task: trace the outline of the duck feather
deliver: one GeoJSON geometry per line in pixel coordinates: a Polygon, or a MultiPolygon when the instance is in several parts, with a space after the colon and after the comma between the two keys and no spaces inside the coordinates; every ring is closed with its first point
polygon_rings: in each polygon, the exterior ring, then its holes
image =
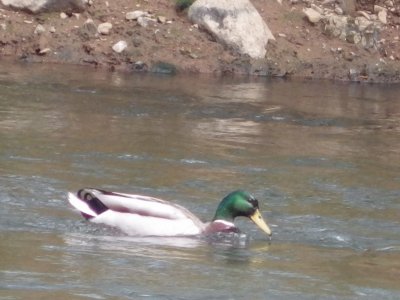
{"type": "Polygon", "coordinates": [[[204,231],[205,224],[184,207],[161,199],[141,195],[118,193],[86,188],[79,190],[77,194],[68,193],[68,199],[70,204],[80,211],[84,217],[95,223],[100,223],[119,228],[126,233],[130,235],[156,235],[161,236],[184,235],[196,235],[204,231]]]}

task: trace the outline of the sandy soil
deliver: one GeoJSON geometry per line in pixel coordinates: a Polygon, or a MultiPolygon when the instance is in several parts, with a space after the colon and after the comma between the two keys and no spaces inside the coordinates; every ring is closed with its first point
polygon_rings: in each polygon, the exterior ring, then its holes
{"type": "MultiPolygon", "coordinates": [[[[44,13],[37,15],[9,10],[4,7],[0,9],[0,59],[21,60],[31,62],[58,63],[90,65],[111,70],[169,72],[232,74],[247,74],[269,76],[282,76],[377,82],[400,82],[400,43],[399,39],[400,11],[398,7],[388,15],[388,23],[383,29],[380,37],[382,41],[380,48],[367,50],[336,38],[330,38],[323,34],[320,25],[313,25],[305,19],[302,9],[310,3],[300,2],[293,4],[286,0],[281,5],[272,0],[256,0],[252,1],[277,39],[268,44],[266,59],[255,61],[232,52],[218,43],[207,33],[193,26],[187,18],[185,12],[177,13],[173,0],[124,0],[106,1],[94,0],[87,10],[78,14],[66,12],[64,18],[58,13],[44,13]],[[128,21],[124,18],[126,13],[134,10],[148,11],[156,18],[160,16],[160,22],[151,23],[146,27],[142,27],[135,21],[128,21]],[[94,29],[102,22],[110,22],[113,26],[108,35],[99,35],[94,29]],[[125,40],[128,45],[126,50],[118,54],[112,50],[112,45],[121,40],[125,40]],[[88,19],[92,19],[96,27],[85,24],[88,19]],[[350,75],[350,70],[355,70],[356,75],[350,75]]],[[[372,8],[366,7],[359,7],[367,10],[372,8]]]]}

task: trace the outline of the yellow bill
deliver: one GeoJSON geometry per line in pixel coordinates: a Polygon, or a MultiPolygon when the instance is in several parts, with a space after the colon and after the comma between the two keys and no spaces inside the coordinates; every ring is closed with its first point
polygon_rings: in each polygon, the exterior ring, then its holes
{"type": "Polygon", "coordinates": [[[260,212],[258,208],[250,217],[251,220],[262,230],[270,236],[272,235],[272,233],[268,225],[267,225],[260,212]]]}

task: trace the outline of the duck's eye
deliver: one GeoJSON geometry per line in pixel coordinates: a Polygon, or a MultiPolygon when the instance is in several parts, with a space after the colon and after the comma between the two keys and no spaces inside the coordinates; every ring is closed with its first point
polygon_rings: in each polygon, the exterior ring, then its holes
{"type": "Polygon", "coordinates": [[[251,196],[248,200],[249,204],[250,202],[254,208],[258,208],[259,207],[258,200],[256,198],[252,197],[251,196]]]}

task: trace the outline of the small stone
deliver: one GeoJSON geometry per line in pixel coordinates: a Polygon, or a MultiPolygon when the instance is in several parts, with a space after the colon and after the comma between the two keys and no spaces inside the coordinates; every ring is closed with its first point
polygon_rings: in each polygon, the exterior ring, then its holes
{"type": "Polygon", "coordinates": [[[116,53],[120,53],[124,51],[127,47],[127,42],[122,40],[118,42],[112,46],[112,48],[116,53]]]}
{"type": "Polygon", "coordinates": [[[80,36],[85,40],[89,40],[99,35],[98,32],[97,27],[94,23],[92,19],[88,18],[86,21],[81,27],[79,31],[80,36]]]}
{"type": "Polygon", "coordinates": [[[286,34],[282,33],[278,33],[278,35],[279,37],[286,38],[286,34]]]}
{"type": "Polygon", "coordinates": [[[360,43],[362,38],[360,33],[356,31],[352,30],[349,30],[346,36],[346,41],[350,43],[357,44],[359,44],[360,43]]]}
{"type": "Polygon", "coordinates": [[[313,3],[311,4],[311,8],[318,12],[318,13],[323,14],[324,12],[323,8],[322,8],[318,6],[313,3]]]}
{"type": "Polygon", "coordinates": [[[85,24],[90,24],[88,23],[94,24],[94,23],[93,19],[89,18],[85,21],[84,25],[85,24]]]}
{"type": "Polygon", "coordinates": [[[34,32],[34,34],[39,35],[45,32],[46,31],[43,25],[39,24],[38,24],[35,29],[34,32]]]}
{"type": "Polygon", "coordinates": [[[162,24],[165,24],[167,20],[165,16],[158,16],[157,19],[158,22],[162,24]]]}
{"type": "Polygon", "coordinates": [[[132,42],[135,48],[136,47],[140,47],[138,46],[142,45],[143,41],[139,37],[135,36],[132,40],[132,42]]]}
{"type": "Polygon", "coordinates": [[[393,1],[391,0],[387,0],[386,2],[385,0],[385,5],[389,7],[393,7],[394,5],[393,1]]]}
{"type": "Polygon", "coordinates": [[[147,71],[148,69],[148,67],[146,63],[142,61],[136,61],[133,65],[133,70],[136,71],[147,71]]]}
{"type": "Polygon", "coordinates": [[[68,15],[66,13],[62,12],[60,14],[60,18],[63,19],[69,18],[68,17],[68,15]]]}
{"type": "Polygon", "coordinates": [[[170,74],[172,75],[177,73],[178,70],[177,69],[175,65],[165,62],[164,62],[161,61],[156,63],[152,66],[151,71],[155,73],[170,74]]]}
{"type": "Polygon", "coordinates": [[[126,20],[136,20],[140,17],[147,16],[148,14],[149,13],[140,10],[137,10],[133,11],[126,13],[126,17],[125,15],[126,20]]]}
{"type": "Polygon", "coordinates": [[[371,20],[371,17],[369,13],[365,11],[357,11],[357,14],[366,18],[367,20],[371,20]]]}
{"type": "Polygon", "coordinates": [[[141,17],[140,16],[137,20],[138,24],[142,27],[146,27],[151,23],[153,23],[157,21],[153,19],[145,16],[141,17]]]}
{"type": "Polygon", "coordinates": [[[53,26],[52,25],[49,29],[50,34],[51,33],[55,33],[56,32],[56,28],[53,26]]]}
{"type": "Polygon", "coordinates": [[[40,55],[44,55],[50,52],[52,50],[49,48],[43,48],[45,49],[41,49],[39,52],[40,55]]]}
{"type": "Polygon", "coordinates": [[[320,13],[312,8],[305,8],[304,7],[303,12],[306,16],[309,21],[314,24],[319,22],[321,20],[322,16],[320,13]]]}
{"type": "Polygon", "coordinates": [[[5,30],[7,29],[7,25],[5,23],[1,23],[0,25],[0,29],[1,27],[4,31],[5,30]]]}
{"type": "Polygon", "coordinates": [[[336,14],[340,15],[344,15],[342,14],[344,13],[342,8],[338,6],[336,6],[334,10],[336,14]]]}
{"type": "Polygon", "coordinates": [[[356,69],[349,69],[349,74],[348,72],[349,79],[353,81],[358,79],[358,78],[360,74],[356,69]]]}
{"type": "Polygon", "coordinates": [[[110,32],[112,28],[112,24],[108,22],[104,22],[106,23],[102,23],[98,25],[97,29],[98,33],[105,35],[111,34],[110,33],[110,32]]]}
{"type": "Polygon", "coordinates": [[[374,5],[374,13],[378,13],[382,11],[386,11],[386,8],[383,7],[378,5],[374,5]]]}
{"type": "Polygon", "coordinates": [[[386,10],[382,10],[378,12],[378,19],[381,23],[386,25],[387,23],[387,12],[386,10]]]}
{"type": "Polygon", "coordinates": [[[355,20],[355,25],[356,25],[359,32],[364,32],[365,30],[373,25],[373,22],[369,20],[362,16],[360,17],[356,17],[355,20]]]}

